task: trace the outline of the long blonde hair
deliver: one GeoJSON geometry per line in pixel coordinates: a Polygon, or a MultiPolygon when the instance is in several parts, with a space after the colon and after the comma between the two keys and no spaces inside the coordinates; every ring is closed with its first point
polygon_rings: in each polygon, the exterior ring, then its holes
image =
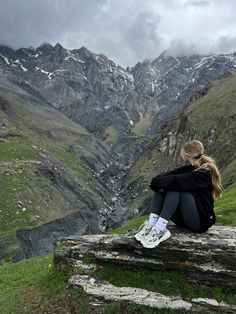
{"type": "Polygon", "coordinates": [[[202,143],[198,140],[190,140],[192,141],[185,142],[181,149],[181,153],[182,157],[185,155],[194,159],[197,160],[196,165],[197,168],[207,169],[211,170],[212,174],[212,179],[213,187],[212,196],[214,200],[218,198],[222,197],[223,185],[222,187],[221,180],[221,176],[217,167],[215,159],[205,154],[204,153],[204,147],[202,143]]]}

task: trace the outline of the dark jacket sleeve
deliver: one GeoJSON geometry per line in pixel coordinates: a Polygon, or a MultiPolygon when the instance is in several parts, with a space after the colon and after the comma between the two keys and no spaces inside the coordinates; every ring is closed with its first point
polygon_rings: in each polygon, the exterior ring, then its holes
{"type": "Polygon", "coordinates": [[[189,165],[184,165],[186,166],[182,166],[174,169],[170,171],[168,171],[161,173],[156,176],[157,177],[165,175],[176,174],[183,173],[189,171],[190,169],[193,170],[193,166],[189,165]]]}
{"type": "Polygon", "coordinates": [[[197,170],[193,170],[195,171],[185,173],[169,175],[164,176],[154,177],[151,182],[150,187],[153,191],[158,191],[161,187],[165,190],[184,191],[192,191],[209,187],[211,184],[211,174],[209,170],[204,170],[201,169],[197,170]]]}

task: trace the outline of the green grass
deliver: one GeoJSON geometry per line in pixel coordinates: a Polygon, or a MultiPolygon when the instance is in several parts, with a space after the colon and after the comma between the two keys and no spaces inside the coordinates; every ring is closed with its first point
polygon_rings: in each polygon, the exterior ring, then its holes
{"type": "Polygon", "coordinates": [[[10,161],[16,159],[29,159],[34,160],[38,159],[37,154],[38,156],[38,151],[34,148],[32,148],[31,144],[26,140],[24,138],[18,137],[14,137],[12,138],[8,138],[7,142],[0,142],[0,161],[10,161]]]}
{"type": "Polygon", "coordinates": [[[151,122],[152,118],[149,115],[143,116],[143,113],[140,113],[140,120],[137,122],[132,130],[132,135],[128,136],[131,138],[138,138],[144,136],[144,135],[149,127],[151,126],[152,120],[151,122]]]}
{"type": "MultiPolygon", "coordinates": [[[[50,253],[44,256],[40,256],[21,261],[15,264],[6,264],[0,267],[0,313],[9,314],[20,314],[43,313],[47,314],[58,313],[74,313],[81,314],[100,313],[98,314],[107,313],[113,314],[122,313],[126,314],[151,313],[191,313],[191,311],[181,310],[160,310],[140,305],[131,304],[127,301],[119,302],[113,302],[104,309],[98,309],[91,311],[89,303],[89,297],[75,288],[68,287],[68,280],[74,273],[80,273],[65,266],[61,267],[60,270],[56,269],[53,263],[53,255],[50,253]]],[[[214,298],[218,301],[224,301],[230,304],[236,304],[235,296],[229,293],[225,293],[221,288],[208,288],[202,285],[192,284],[187,282],[184,275],[179,272],[167,272],[135,268],[130,269],[120,266],[110,264],[104,265],[100,264],[95,274],[117,286],[126,286],[137,287],[169,295],[177,295],[185,298],[202,297],[210,297],[214,298]]]]}
{"type": "Polygon", "coordinates": [[[138,229],[139,226],[143,223],[146,218],[147,220],[148,215],[144,215],[142,216],[136,217],[130,220],[126,223],[125,223],[118,227],[114,228],[106,233],[109,235],[118,234],[129,232],[127,231],[131,230],[135,230],[138,229]]]}
{"type": "Polygon", "coordinates": [[[94,310],[90,310],[89,299],[84,293],[82,295],[77,289],[67,286],[68,280],[72,274],[71,269],[65,267],[59,271],[54,267],[52,253],[45,256],[34,257],[30,259],[23,260],[15,264],[11,264],[0,267],[0,287],[1,291],[0,298],[0,313],[9,314],[43,314],[56,314],[58,313],[63,314],[72,313],[77,314],[108,313],[112,314],[123,313],[128,314],[144,313],[192,313],[189,311],[179,310],[177,311],[152,309],[146,306],[137,305],[126,302],[115,302],[108,305],[106,309],[102,310],[98,309],[94,310]]]}
{"type": "MultiPolygon", "coordinates": [[[[59,138],[55,139],[50,139],[44,134],[40,136],[40,130],[38,135],[35,131],[28,129],[24,131],[27,136],[28,141],[32,142],[32,144],[37,145],[41,150],[45,150],[51,155],[61,162],[66,167],[71,170],[74,175],[78,177],[81,177],[85,179],[89,179],[89,171],[84,167],[83,167],[82,163],[79,159],[74,152],[69,151],[69,144],[71,144],[72,139],[75,139],[75,134],[69,134],[68,136],[66,129],[64,132],[64,137],[60,135],[60,130],[58,133],[59,138]]],[[[45,132],[47,134],[46,129],[45,132]]],[[[79,140],[79,135],[78,138],[79,140]]]]}
{"type": "Polygon", "coordinates": [[[227,187],[231,185],[235,182],[235,178],[236,160],[236,153],[235,156],[233,159],[233,161],[228,164],[221,175],[221,179],[225,186],[227,187]]]}
{"type": "MultiPolygon", "coordinates": [[[[236,71],[234,71],[232,76],[215,80],[211,82],[211,87],[206,95],[196,101],[191,103],[186,110],[187,113],[190,114],[189,117],[194,125],[198,125],[201,120],[201,130],[208,130],[216,125],[216,123],[220,118],[222,123],[225,120],[221,118],[224,117],[228,119],[229,114],[232,116],[236,114],[235,97],[236,71]],[[209,117],[209,112],[211,113],[209,117]]],[[[227,125],[230,129],[232,127],[236,124],[232,122],[232,123],[227,125]]]]}
{"type": "Polygon", "coordinates": [[[34,257],[30,259],[23,260],[15,264],[5,265],[0,268],[0,288],[1,292],[0,297],[0,313],[8,314],[45,313],[76,313],[80,314],[89,313],[89,306],[84,295],[83,299],[75,289],[67,288],[67,281],[71,271],[58,271],[54,269],[52,259],[52,254],[45,255],[47,256],[34,257]]]}
{"type": "Polygon", "coordinates": [[[114,126],[109,126],[106,130],[105,134],[108,136],[106,137],[105,141],[108,145],[112,145],[113,144],[117,141],[118,137],[118,133],[116,129],[115,130],[114,126]]]}
{"type": "Polygon", "coordinates": [[[215,211],[217,220],[217,224],[226,225],[236,226],[236,183],[234,183],[234,184],[225,190],[223,194],[222,198],[219,199],[215,201],[215,211]]]}
{"type": "MultiPolygon", "coordinates": [[[[15,235],[16,230],[27,227],[34,227],[40,224],[45,223],[51,220],[51,212],[57,212],[57,203],[52,201],[46,203],[44,199],[47,194],[39,180],[44,180],[35,173],[38,165],[33,163],[41,159],[38,154],[40,150],[46,149],[50,155],[63,164],[64,166],[71,175],[82,179],[85,184],[92,176],[76,155],[68,150],[68,143],[57,143],[49,139],[46,139],[33,132],[29,132],[27,136],[21,131],[12,127],[10,123],[4,115],[0,113],[0,123],[4,123],[6,127],[0,130],[0,135],[5,140],[0,142],[0,183],[1,187],[0,196],[0,238],[4,238],[15,235]],[[19,207],[19,200],[23,205],[19,207]],[[21,210],[25,207],[26,211],[21,210]],[[26,161],[32,161],[31,163],[26,161]]],[[[84,184],[86,189],[90,190],[89,185],[84,184]]],[[[58,211],[58,218],[62,216],[58,211]]]]}
{"type": "Polygon", "coordinates": [[[25,221],[28,212],[23,212],[21,208],[18,207],[19,194],[25,189],[27,180],[27,175],[25,167],[19,167],[18,169],[12,170],[8,172],[1,169],[0,172],[1,187],[0,208],[0,224],[1,228],[0,235],[2,235],[10,229],[14,228],[19,225],[21,225],[23,221],[25,221]]]}
{"type": "Polygon", "coordinates": [[[174,296],[178,295],[184,298],[189,298],[189,299],[197,297],[210,298],[214,298],[219,302],[224,301],[230,304],[236,304],[236,297],[231,293],[226,293],[220,288],[215,287],[211,288],[204,285],[189,283],[186,278],[185,275],[179,272],[171,271],[172,272],[152,270],[150,269],[145,269],[134,267],[127,269],[125,267],[117,266],[117,264],[105,264],[94,273],[99,277],[103,278],[113,284],[120,287],[125,286],[136,287],[145,289],[149,291],[153,291],[158,292],[165,295],[174,296]]]}
{"type": "MultiPolygon", "coordinates": [[[[30,188],[29,183],[31,179],[30,169],[33,169],[37,166],[33,163],[39,161],[38,151],[28,139],[24,137],[23,133],[14,129],[9,126],[3,133],[3,129],[1,133],[5,141],[0,142],[0,182],[1,186],[0,197],[0,237],[5,237],[15,235],[16,229],[29,225],[33,226],[37,224],[37,220],[34,216],[37,212],[33,206],[35,199],[29,190],[30,188]],[[19,205],[19,200],[22,204],[21,208],[19,205]],[[30,160],[32,163],[25,162],[30,160]],[[21,210],[25,207],[26,211],[21,210]]],[[[7,124],[7,121],[1,120],[6,124],[7,124]]]]}

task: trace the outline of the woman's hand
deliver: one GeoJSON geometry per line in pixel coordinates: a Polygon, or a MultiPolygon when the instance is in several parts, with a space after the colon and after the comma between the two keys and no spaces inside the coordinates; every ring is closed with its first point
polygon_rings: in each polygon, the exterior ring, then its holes
{"type": "Polygon", "coordinates": [[[158,191],[163,192],[164,192],[163,188],[160,188],[158,183],[157,180],[158,182],[158,177],[156,176],[157,177],[153,177],[150,184],[150,188],[155,192],[160,192],[158,191]]]}

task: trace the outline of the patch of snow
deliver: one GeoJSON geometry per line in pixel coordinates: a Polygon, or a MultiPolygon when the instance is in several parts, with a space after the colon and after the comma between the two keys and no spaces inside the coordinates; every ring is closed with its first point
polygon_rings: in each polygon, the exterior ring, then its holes
{"type": "Polygon", "coordinates": [[[181,64],[181,63],[178,59],[178,58],[173,56],[173,58],[179,63],[177,64],[181,64]]]}
{"type": "Polygon", "coordinates": [[[128,112],[126,108],[124,111],[124,112],[126,115],[128,119],[130,124],[133,125],[134,125],[134,124],[131,118],[130,117],[128,112]]]}
{"type": "Polygon", "coordinates": [[[66,50],[69,56],[68,56],[64,59],[67,60],[70,58],[75,61],[77,61],[81,63],[85,63],[85,61],[81,60],[76,58],[74,54],[73,54],[68,50],[66,50]]]}
{"type": "MultiPolygon", "coordinates": [[[[121,75],[123,78],[128,80],[133,83],[134,82],[134,78],[132,74],[131,74],[126,71],[124,71],[120,66],[115,72],[114,70],[114,74],[117,75],[121,75]]],[[[112,68],[111,70],[113,70],[112,68]]]]}
{"type": "Polygon", "coordinates": [[[151,68],[147,73],[153,75],[157,74],[156,73],[155,70],[151,68]]]}
{"type": "Polygon", "coordinates": [[[6,57],[1,54],[0,55],[9,66],[10,63],[7,57],[6,57]]]}
{"type": "Polygon", "coordinates": [[[236,58],[232,56],[232,54],[228,55],[224,55],[226,56],[224,57],[228,59],[228,61],[232,62],[234,67],[236,67],[236,58]]]}
{"type": "Polygon", "coordinates": [[[21,65],[21,67],[25,72],[29,70],[27,69],[21,64],[20,67],[21,65]]]}
{"type": "Polygon", "coordinates": [[[194,68],[197,69],[201,67],[206,64],[209,60],[213,59],[213,61],[214,61],[216,57],[215,55],[211,55],[213,56],[204,57],[198,62],[194,65],[194,68]]]}
{"type": "Polygon", "coordinates": [[[13,65],[15,62],[18,66],[19,64],[23,70],[24,71],[26,71],[24,72],[28,71],[28,69],[24,67],[21,63],[19,59],[15,59],[17,60],[13,60],[13,65]]]}
{"type": "Polygon", "coordinates": [[[51,80],[51,76],[56,74],[52,73],[49,73],[48,78],[49,76],[50,81],[51,80]]]}
{"type": "Polygon", "coordinates": [[[70,71],[67,69],[58,69],[54,71],[58,72],[61,72],[70,71]]]}
{"type": "Polygon", "coordinates": [[[151,86],[152,94],[154,91],[154,84],[155,83],[151,82],[151,86]]]}
{"type": "Polygon", "coordinates": [[[38,67],[34,67],[37,69],[35,70],[40,70],[42,73],[47,75],[50,80],[51,80],[51,76],[54,75],[55,75],[55,74],[51,72],[51,73],[44,70],[38,67]]]}

